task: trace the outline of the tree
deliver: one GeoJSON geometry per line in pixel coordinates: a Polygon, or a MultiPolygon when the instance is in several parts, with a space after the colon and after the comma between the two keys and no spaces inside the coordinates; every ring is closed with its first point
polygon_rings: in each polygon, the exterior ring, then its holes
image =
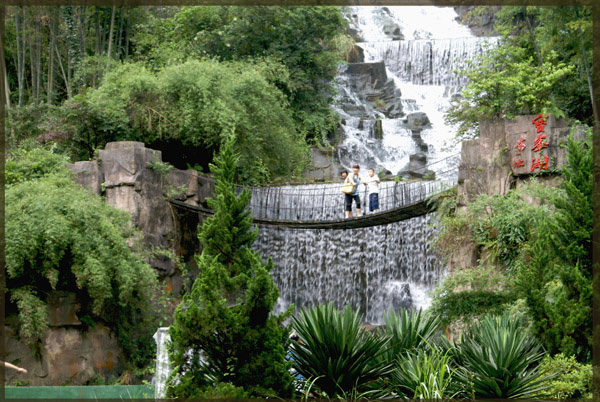
{"type": "Polygon", "coordinates": [[[285,359],[288,344],[289,328],[282,325],[283,320],[289,316],[291,310],[282,315],[271,314],[279,293],[269,273],[273,266],[271,259],[265,264],[251,247],[257,236],[257,231],[252,229],[252,219],[247,208],[251,195],[247,190],[237,196],[234,178],[238,159],[233,150],[233,143],[230,138],[222,147],[211,168],[217,179],[214,196],[208,204],[216,213],[204,222],[200,229],[199,238],[203,247],[202,252],[197,259],[200,272],[193,285],[191,292],[185,295],[174,316],[174,322],[170,329],[171,343],[169,353],[173,370],[169,380],[168,395],[174,397],[201,397],[217,383],[229,383],[236,387],[242,387],[252,396],[290,396],[293,389],[289,366],[285,359]]]}
{"type": "Polygon", "coordinates": [[[338,7],[183,7],[171,18],[152,18],[137,31],[134,40],[139,60],[147,63],[155,69],[192,58],[210,57],[222,61],[263,59],[268,58],[282,63],[289,72],[289,80],[272,82],[285,93],[292,108],[297,128],[309,142],[322,142],[326,134],[335,130],[339,119],[329,106],[333,92],[332,82],[337,72],[337,64],[343,60],[339,45],[347,23],[338,7]]]}
{"type": "MultiPolygon", "coordinates": [[[[501,8],[493,13],[495,31],[503,35],[498,47],[489,49],[473,61],[470,68],[462,72],[470,81],[462,92],[462,98],[453,103],[447,114],[447,122],[458,125],[458,135],[462,137],[478,135],[477,129],[478,121],[496,117],[510,117],[521,114],[551,113],[559,117],[569,117],[591,125],[595,114],[590,69],[592,58],[592,16],[590,7],[561,7],[516,6],[501,8]]],[[[473,14],[490,12],[486,7],[476,7],[473,14]]]]}
{"type": "Polygon", "coordinates": [[[586,141],[575,141],[570,137],[567,144],[568,154],[567,159],[568,165],[563,171],[564,179],[561,190],[550,201],[555,209],[555,213],[547,219],[539,221],[536,227],[529,246],[524,248],[522,260],[516,278],[516,285],[526,302],[535,335],[542,341],[549,352],[553,354],[560,352],[566,355],[575,355],[581,362],[591,359],[592,339],[592,248],[591,244],[592,224],[592,201],[593,179],[591,137],[586,141]]]}

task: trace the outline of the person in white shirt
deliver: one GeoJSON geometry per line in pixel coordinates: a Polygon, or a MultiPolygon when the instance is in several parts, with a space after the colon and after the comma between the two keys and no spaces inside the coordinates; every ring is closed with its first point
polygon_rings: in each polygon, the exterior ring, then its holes
{"type": "Polygon", "coordinates": [[[379,177],[375,173],[373,168],[368,169],[368,175],[366,179],[365,177],[364,183],[367,187],[369,203],[369,208],[370,212],[376,212],[379,208],[379,198],[378,200],[379,192],[379,187],[380,181],[379,177]]]}

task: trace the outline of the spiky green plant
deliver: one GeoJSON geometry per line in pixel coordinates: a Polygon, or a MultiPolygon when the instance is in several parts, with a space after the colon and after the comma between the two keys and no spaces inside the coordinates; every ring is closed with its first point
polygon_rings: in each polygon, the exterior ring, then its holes
{"type": "Polygon", "coordinates": [[[396,369],[391,373],[390,378],[391,385],[393,390],[396,395],[403,398],[418,399],[433,399],[452,398],[457,394],[457,390],[452,381],[454,371],[451,367],[451,358],[449,349],[445,352],[438,348],[433,347],[429,350],[420,349],[406,353],[398,357],[396,369]]]}
{"type": "Polygon", "coordinates": [[[421,348],[426,348],[440,328],[440,320],[435,316],[423,314],[421,310],[417,311],[401,309],[398,314],[390,309],[385,317],[385,332],[390,338],[390,342],[383,356],[387,363],[392,363],[396,362],[399,356],[405,352],[421,348]]]}
{"type": "Polygon", "coordinates": [[[387,336],[376,336],[363,328],[361,315],[347,306],[341,313],[331,304],[301,310],[294,319],[293,325],[299,337],[299,342],[292,343],[292,355],[295,369],[307,379],[314,379],[312,384],[317,387],[321,396],[334,397],[342,397],[361,394],[365,396],[374,382],[388,375],[391,370],[391,364],[387,364],[379,357],[385,350],[389,341],[387,336]]]}
{"type": "Polygon", "coordinates": [[[473,396],[477,398],[530,398],[535,397],[548,387],[547,381],[552,376],[542,376],[538,368],[540,362],[545,355],[541,345],[533,338],[523,331],[518,321],[511,318],[510,314],[506,313],[500,316],[487,315],[466,331],[461,338],[459,348],[459,358],[461,365],[456,372],[456,379],[463,384],[467,396],[473,396]]]}

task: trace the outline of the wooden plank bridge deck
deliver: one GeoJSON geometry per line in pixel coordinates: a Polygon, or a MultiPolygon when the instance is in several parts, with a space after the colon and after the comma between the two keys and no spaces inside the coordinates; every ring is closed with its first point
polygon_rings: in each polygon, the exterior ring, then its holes
{"type": "MultiPolygon", "coordinates": [[[[329,220],[278,220],[259,218],[253,218],[253,222],[258,225],[277,226],[289,228],[304,229],[351,229],[369,227],[388,224],[424,215],[433,210],[433,208],[427,205],[430,198],[427,198],[414,203],[378,212],[350,218],[329,220]]],[[[176,207],[196,212],[203,215],[211,215],[215,212],[205,207],[192,205],[181,201],[173,200],[168,201],[176,207]]]]}

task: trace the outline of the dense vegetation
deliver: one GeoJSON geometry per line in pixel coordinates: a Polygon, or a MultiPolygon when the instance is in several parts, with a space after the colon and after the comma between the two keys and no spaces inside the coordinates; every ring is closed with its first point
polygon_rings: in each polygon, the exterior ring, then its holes
{"type": "Polygon", "coordinates": [[[594,109],[591,75],[592,55],[592,11],[590,7],[563,7],[511,6],[493,10],[488,7],[477,7],[465,18],[471,18],[492,13],[495,21],[494,30],[503,37],[498,47],[491,48],[475,60],[471,67],[463,72],[470,80],[462,92],[462,97],[456,100],[446,116],[448,122],[457,125],[459,138],[478,136],[478,121],[487,119],[537,113],[551,113],[559,117],[568,117],[590,125],[598,114],[594,109]]]}
{"type": "Polygon", "coordinates": [[[172,162],[179,167],[198,165],[204,169],[223,138],[235,133],[235,150],[240,154],[239,179],[261,184],[277,176],[287,176],[301,173],[309,161],[308,144],[321,144],[336,128],[338,117],[331,109],[332,81],[349,41],[345,33],[346,24],[338,7],[159,7],[153,8],[64,6],[60,7],[14,7],[8,9],[6,32],[6,100],[8,108],[8,145],[13,148],[26,138],[57,142],[61,151],[76,159],[88,159],[107,142],[117,140],[142,140],[152,147],[166,150],[174,146],[182,150],[172,162]]]}
{"type": "Polygon", "coordinates": [[[64,156],[39,148],[22,149],[8,156],[6,163],[6,281],[9,303],[6,307],[7,314],[17,313],[20,339],[32,347],[39,358],[48,323],[47,299],[53,291],[74,291],[81,306],[78,316],[85,326],[101,321],[114,330],[127,358],[126,371],[145,366],[155,353],[152,338],[153,331],[151,303],[157,290],[156,274],[140,255],[130,248],[128,241],[134,239],[135,232],[131,227],[128,214],[106,204],[102,198],[81,187],[71,179],[64,156]]]}
{"type": "Polygon", "coordinates": [[[509,310],[518,315],[524,315],[530,333],[540,340],[550,354],[563,353],[585,362],[591,360],[592,338],[591,310],[592,306],[592,267],[591,252],[593,171],[591,137],[586,141],[576,141],[570,138],[567,145],[567,165],[564,169],[561,184],[555,187],[546,185],[533,179],[530,183],[512,190],[505,196],[481,195],[462,212],[450,212],[441,219],[441,232],[436,244],[447,255],[465,239],[479,247],[482,266],[457,270],[442,283],[434,300],[433,311],[447,322],[468,321],[484,312],[509,310]]]}
{"type": "Polygon", "coordinates": [[[290,312],[280,315],[271,314],[279,292],[268,272],[273,268],[271,260],[265,264],[251,247],[257,236],[257,230],[252,228],[252,218],[246,208],[250,200],[250,193],[246,190],[238,196],[234,182],[235,169],[238,159],[234,153],[232,141],[228,140],[211,167],[211,171],[216,174],[217,180],[214,196],[208,204],[216,212],[200,227],[199,236],[202,243],[202,252],[197,258],[199,273],[190,292],[186,294],[175,312],[174,322],[169,331],[171,338],[169,352],[172,371],[169,382],[168,395],[181,398],[203,398],[212,393],[216,384],[230,391],[239,390],[239,394],[229,394],[230,397],[255,396],[273,396],[290,397],[293,391],[292,382],[286,358],[289,329],[281,324],[290,312]]]}
{"type": "Polygon", "coordinates": [[[305,392],[310,392],[319,397],[356,399],[361,397],[427,399],[457,398],[521,398],[552,394],[550,381],[557,378],[557,373],[561,370],[548,360],[544,366],[539,366],[544,355],[542,347],[534,337],[523,332],[518,321],[506,314],[499,316],[486,316],[470,327],[453,343],[440,334],[442,322],[432,317],[422,317],[420,312],[401,311],[399,316],[390,311],[384,331],[369,333],[360,326],[361,316],[347,307],[342,314],[329,305],[303,310],[293,322],[300,339],[293,343],[292,356],[295,370],[305,378],[305,392]],[[405,348],[399,350],[398,343],[405,343],[405,348]]]}

